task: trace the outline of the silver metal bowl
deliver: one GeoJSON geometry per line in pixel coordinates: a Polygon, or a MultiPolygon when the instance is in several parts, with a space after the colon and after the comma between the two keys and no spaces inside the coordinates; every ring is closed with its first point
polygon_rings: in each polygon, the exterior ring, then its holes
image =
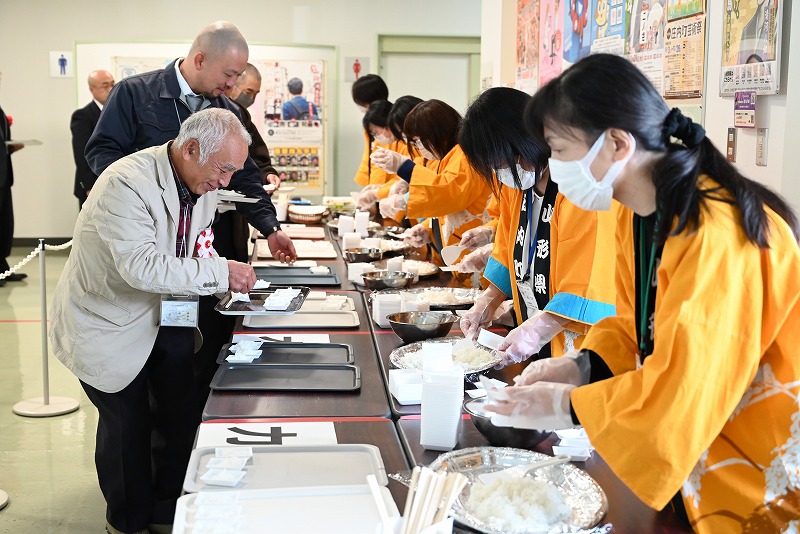
{"type": "Polygon", "coordinates": [[[446,336],[454,323],[458,320],[458,316],[448,312],[400,312],[387,315],[387,319],[393,331],[407,344],[446,336]]]}
{"type": "Polygon", "coordinates": [[[345,258],[348,262],[353,263],[369,262],[379,260],[382,258],[382,251],[378,248],[349,248],[344,251],[345,258]]]}
{"type": "Polygon", "coordinates": [[[486,396],[465,401],[464,409],[469,415],[474,425],[490,444],[499,447],[509,447],[525,449],[529,449],[548,438],[552,432],[537,430],[495,426],[491,421],[492,412],[487,411],[484,406],[492,402],[486,396]]]}
{"type": "Polygon", "coordinates": [[[416,279],[414,274],[398,271],[375,270],[377,271],[367,272],[362,275],[364,281],[364,285],[369,289],[373,290],[394,289],[400,289],[408,287],[416,279]]]}

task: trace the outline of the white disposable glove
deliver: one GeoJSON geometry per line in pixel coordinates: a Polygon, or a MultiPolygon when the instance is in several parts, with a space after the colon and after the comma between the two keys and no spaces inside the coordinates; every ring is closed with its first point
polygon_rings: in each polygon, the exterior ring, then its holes
{"type": "Polygon", "coordinates": [[[521,386],[510,386],[501,390],[502,395],[506,400],[493,401],[485,406],[487,410],[495,412],[491,419],[493,425],[519,428],[545,430],[570,428],[574,427],[570,411],[570,394],[576,385],[546,382],[537,382],[531,385],[521,386]]]}
{"type": "Polygon", "coordinates": [[[404,161],[410,159],[409,157],[384,148],[378,148],[370,154],[370,159],[373,164],[391,174],[395,174],[404,161]]]}
{"type": "Polygon", "coordinates": [[[463,233],[462,238],[459,245],[472,250],[484,246],[493,242],[494,237],[494,233],[491,227],[485,226],[479,226],[468,230],[463,233]]]}
{"type": "Polygon", "coordinates": [[[483,272],[487,264],[492,252],[494,246],[493,243],[489,243],[465,255],[462,260],[458,263],[455,266],[458,272],[466,273],[479,272],[483,272]]]}
{"type": "Polygon", "coordinates": [[[422,224],[418,224],[404,232],[404,237],[403,241],[414,248],[419,248],[431,241],[429,233],[426,227],[422,224]]]}
{"type": "Polygon", "coordinates": [[[505,298],[504,294],[492,284],[475,299],[473,306],[462,315],[459,326],[466,338],[475,340],[481,328],[485,328],[491,325],[495,310],[502,303],[505,298]]]}
{"type": "Polygon", "coordinates": [[[378,202],[378,191],[382,185],[368,185],[362,189],[357,199],[356,204],[358,209],[364,211],[369,209],[374,203],[378,202]]]}
{"type": "Polygon", "coordinates": [[[509,333],[498,349],[498,356],[502,359],[498,366],[504,366],[522,362],[540,351],[542,347],[555,337],[563,328],[562,324],[552,315],[543,311],[539,311],[509,333]]]}
{"type": "Polygon", "coordinates": [[[406,194],[409,190],[409,183],[402,179],[400,179],[393,183],[389,190],[389,195],[400,194],[406,194]]]}
{"type": "Polygon", "coordinates": [[[392,195],[380,201],[379,205],[379,209],[382,217],[393,219],[399,214],[405,211],[407,207],[407,202],[404,194],[395,194],[397,195],[392,195]]]}
{"type": "Polygon", "coordinates": [[[519,376],[512,378],[516,386],[530,385],[539,381],[570,384],[576,386],[589,384],[591,367],[588,353],[572,350],[559,357],[542,359],[530,363],[519,376]]]}

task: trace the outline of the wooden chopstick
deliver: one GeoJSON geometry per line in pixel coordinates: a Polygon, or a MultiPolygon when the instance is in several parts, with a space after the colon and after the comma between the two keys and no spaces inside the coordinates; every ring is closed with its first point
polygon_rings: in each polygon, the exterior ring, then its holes
{"type": "Polygon", "coordinates": [[[402,534],[407,534],[407,532],[409,521],[409,516],[416,489],[420,474],[420,466],[415,466],[412,471],[411,479],[404,509],[400,532],[402,534]]]}

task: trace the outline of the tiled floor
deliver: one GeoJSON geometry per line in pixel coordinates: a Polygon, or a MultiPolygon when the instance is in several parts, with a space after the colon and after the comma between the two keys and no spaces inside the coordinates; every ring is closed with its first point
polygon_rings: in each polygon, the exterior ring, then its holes
{"type": "MultiPolygon", "coordinates": [[[[105,518],[105,504],[97,483],[93,457],[97,416],[96,411],[84,394],[76,378],[53,357],[49,356],[50,395],[75,398],[81,402],[79,410],[70,414],[48,418],[28,418],[15,415],[11,408],[16,402],[43,396],[39,259],[35,258],[23,270],[29,276],[24,282],[9,282],[0,289],[0,488],[8,493],[10,498],[8,506],[0,512],[0,533],[17,534],[100,534],[104,532],[105,518]]],[[[46,262],[47,294],[52,294],[67,257],[67,252],[48,252],[46,262]]],[[[29,253],[30,249],[17,248],[9,262],[13,264],[29,253]]]]}

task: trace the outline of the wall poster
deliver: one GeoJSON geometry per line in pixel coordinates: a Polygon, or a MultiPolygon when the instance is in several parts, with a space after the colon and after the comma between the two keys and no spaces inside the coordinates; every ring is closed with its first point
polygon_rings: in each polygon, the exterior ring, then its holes
{"type": "Polygon", "coordinates": [[[738,0],[727,2],[723,23],[722,69],[720,83],[720,96],[733,95],[739,91],[753,90],[760,94],[778,94],[780,86],[779,78],[780,70],[780,47],[783,5],[781,0],[738,0]]]}
{"type": "Polygon", "coordinates": [[[322,153],[326,106],[323,89],[326,66],[324,61],[263,60],[252,62],[262,74],[262,90],[251,109],[251,114],[254,118],[263,116],[263,135],[271,154],[273,165],[286,185],[298,187],[298,194],[322,195],[324,183],[322,153]],[[295,92],[302,87],[300,94],[291,94],[290,85],[295,92]]]}
{"type": "Polygon", "coordinates": [[[664,75],[664,38],[666,11],[664,5],[666,0],[633,0],[629,24],[628,45],[631,61],[644,73],[659,92],[664,95],[663,81],[664,75]]]}
{"type": "Polygon", "coordinates": [[[664,80],[664,95],[666,99],[675,98],[685,99],[690,98],[702,98],[704,82],[705,48],[705,14],[696,14],[688,17],[668,22],[665,31],[664,80]]]}
{"type": "Polygon", "coordinates": [[[559,0],[540,0],[540,21],[541,25],[539,55],[539,75],[538,86],[540,87],[559,75],[562,71],[563,35],[563,2],[559,0]]]}
{"type": "Polygon", "coordinates": [[[538,78],[539,14],[539,0],[517,0],[517,51],[515,83],[516,88],[529,94],[533,93],[538,87],[538,78]]]}

